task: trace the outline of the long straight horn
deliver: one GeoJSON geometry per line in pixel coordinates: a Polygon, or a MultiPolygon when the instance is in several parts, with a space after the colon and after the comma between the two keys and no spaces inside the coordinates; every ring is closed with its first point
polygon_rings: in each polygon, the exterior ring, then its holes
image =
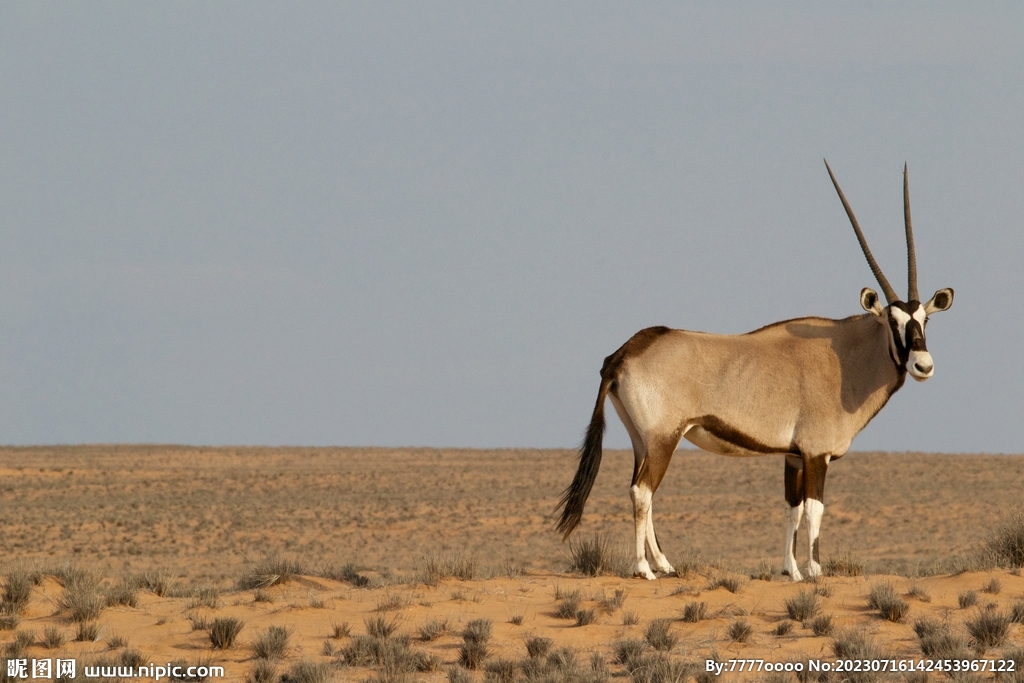
{"type": "Polygon", "coordinates": [[[908,301],[919,301],[919,296],[917,282],[917,277],[916,258],[912,228],[911,214],[909,196],[907,165],[905,163],[904,172],[904,182],[903,186],[904,198],[904,208],[908,266],[908,301]]]}
{"type": "Polygon", "coordinates": [[[900,300],[887,280],[873,257],[853,212],[834,176],[826,159],[825,164],[830,177],[853,227],[865,257],[885,296],[888,304],[900,300]]]}

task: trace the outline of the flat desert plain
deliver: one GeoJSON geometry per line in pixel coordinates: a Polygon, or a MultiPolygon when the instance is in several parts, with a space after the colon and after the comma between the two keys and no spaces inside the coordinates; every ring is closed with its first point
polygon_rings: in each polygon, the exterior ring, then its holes
{"type": "MultiPolygon", "coordinates": [[[[593,577],[572,571],[573,551],[553,530],[555,503],[575,471],[576,453],[568,450],[458,450],[354,448],[212,448],[165,446],[101,446],[0,448],[0,545],[4,590],[0,614],[0,659],[75,659],[79,680],[91,664],[146,666],[135,677],[152,678],[169,663],[224,668],[223,680],[360,681],[716,680],[707,659],[727,665],[719,680],[796,680],[796,672],[765,670],[803,665],[802,678],[833,680],[1013,679],[988,670],[995,661],[1021,659],[1024,647],[1024,578],[1011,565],[993,566],[977,559],[990,534],[1024,502],[1024,456],[853,452],[830,465],[821,547],[831,575],[795,584],[779,576],[784,530],[782,457],[736,459],[678,450],[653,506],[660,542],[680,572],[651,582],[622,576],[633,531],[628,492],[632,453],[607,451],[576,540],[601,539],[609,568],[593,577]],[[974,672],[810,673],[811,660],[831,664],[841,655],[904,668],[928,659],[966,660],[974,672]],[[222,646],[231,618],[242,626],[227,648],[222,646]],[[763,660],[752,673],[740,660],[763,660]]],[[[807,560],[806,539],[801,532],[798,560],[807,560]]]]}

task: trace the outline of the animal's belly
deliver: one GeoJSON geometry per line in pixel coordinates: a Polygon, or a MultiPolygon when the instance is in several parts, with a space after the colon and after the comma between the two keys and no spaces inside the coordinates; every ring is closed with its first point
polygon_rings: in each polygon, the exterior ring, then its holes
{"type": "Polygon", "coordinates": [[[724,435],[714,433],[700,426],[695,425],[686,431],[684,435],[686,439],[698,447],[711,452],[724,455],[744,457],[758,456],[776,452],[781,452],[766,448],[762,450],[752,450],[727,439],[724,435]]]}

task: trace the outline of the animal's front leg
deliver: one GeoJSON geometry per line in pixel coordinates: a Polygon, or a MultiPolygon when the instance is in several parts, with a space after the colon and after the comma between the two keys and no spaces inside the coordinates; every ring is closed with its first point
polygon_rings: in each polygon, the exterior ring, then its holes
{"type": "Polygon", "coordinates": [[[805,503],[807,522],[807,528],[809,548],[809,560],[807,570],[808,575],[812,577],[816,577],[821,575],[821,569],[819,553],[819,532],[824,509],[823,502],[809,497],[805,503]]]}
{"type": "Polygon", "coordinates": [[[805,458],[805,487],[806,491],[805,506],[807,521],[809,551],[808,574],[813,577],[821,576],[819,544],[819,533],[824,509],[823,498],[825,481],[829,459],[828,455],[812,458],[805,458]]]}
{"type": "Polygon", "coordinates": [[[785,496],[787,504],[787,527],[785,540],[784,559],[782,574],[790,577],[794,581],[801,581],[803,577],[800,571],[795,556],[796,537],[804,512],[804,492],[803,461],[793,456],[787,456],[785,464],[785,496]]]}

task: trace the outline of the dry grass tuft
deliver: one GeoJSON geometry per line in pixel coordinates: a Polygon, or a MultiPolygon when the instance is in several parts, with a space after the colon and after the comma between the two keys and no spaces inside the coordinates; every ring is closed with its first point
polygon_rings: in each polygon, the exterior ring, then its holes
{"type": "Polygon", "coordinates": [[[28,574],[22,571],[15,571],[7,574],[2,596],[0,596],[0,615],[19,616],[27,606],[32,592],[32,582],[28,574]]]}
{"type": "Polygon", "coordinates": [[[306,573],[306,563],[296,558],[284,558],[276,554],[269,554],[257,561],[250,564],[245,574],[236,582],[239,590],[251,590],[286,583],[296,577],[306,573]]]}
{"type": "Polygon", "coordinates": [[[753,633],[753,628],[750,623],[743,619],[736,619],[730,626],[727,632],[730,639],[735,642],[744,643],[748,642],[753,633]]]}
{"type": "Polygon", "coordinates": [[[474,619],[467,623],[462,635],[463,642],[459,650],[459,661],[467,669],[475,670],[479,668],[488,654],[488,643],[491,637],[492,621],[485,619],[474,619]]]}
{"type": "Polygon", "coordinates": [[[281,683],[329,683],[333,678],[333,671],[329,663],[325,662],[316,662],[309,660],[302,660],[292,665],[288,672],[281,677],[281,683]]]}
{"type": "Polygon", "coordinates": [[[976,591],[972,590],[968,590],[958,594],[958,604],[961,609],[965,609],[976,605],[978,597],[976,591]]]}
{"type": "Polygon", "coordinates": [[[283,658],[287,654],[289,647],[290,632],[288,628],[277,626],[271,626],[252,643],[251,647],[254,658],[271,660],[283,658]]]}
{"type": "Polygon", "coordinates": [[[477,577],[478,568],[475,555],[460,553],[449,553],[445,554],[431,553],[422,558],[418,574],[420,580],[427,585],[436,586],[440,581],[451,578],[468,581],[477,577]]]}
{"type": "Polygon", "coordinates": [[[686,605],[681,616],[682,621],[690,623],[697,623],[705,618],[707,611],[707,603],[694,601],[686,605]]]}
{"type": "Polygon", "coordinates": [[[619,552],[608,537],[603,535],[595,535],[590,538],[580,540],[574,539],[569,543],[570,561],[570,571],[582,573],[587,576],[595,576],[603,574],[610,574],[618,576],[627,576],[631,568],[631,563],[624,553],[619,552]]]}
{"type": "Polygon", "coordinates": [[[645,642],[654,649],[660,651],[670,651],[675,647],[678,642],[678,636],[670,632],[670,627],[671,621],[668,619],[656,619],[651,622],[645,632],[645,642]]]}
{"type": "Polygon", "coordinates": [[[823,575],[831,577],[838,576],[855,577],[864,575],[864,563],[853,556],[849,551],[845,551],[843,554],[837,557],[826,559],[822,567],[823,575]]]}
{"type": "Polygon", "coordinates": [[[1005,642],[1008,635],[1011,621],[1009,615],[996,609],[984,609],[979,612],[975,619],[966,621],[965,625],[972,640],[980,652],[988,648],[1001,646],[1005,642]]]}
{"type": "Polygon", "coordinates": [[[902,621],[908,613],[910,608],[909,604],[901,598],[897,592],[893,583],[889,582],[884,582],[870,586],[868,601],[868,606],[873,609],[877,609],[882,617],[893,622],[902,621]]]}
{"type": "Polygon", "coordinates": [[[244,622],[239,619],[231,617],[231,618],[216,618],[210,628],[209,638],[213,647],[217,649],[225,650],[232,647],[236,638],[244,626],[244,622]]]}
{"type": "Polygon", "coordinates": [[[820,603],[817,596],[814,591],[805,591],[801,590],[795,597],[785,600],[785,605],[789,618],[793,620],[802,622],[816,616],[820,609],[820,603]]]}
{"type": "Polygon", "coordinates": [[[761,559],[758,568],[749,576],[753,580],[760,580],[769,582],[773,580],[775,572],[775,567],[769,560],[761,559]]]}
{"type": "Polygon", "coordinates": [[[1024,567],[1024,507],[1019,507],[1008,512],[997,526],[992,530],[984,543],[980,552],[982,562],[1015,568],[1024,567]]]}
{"type": "Polygon", "coordinates": [[[773,632],[777,636],[785,636],[791,632],[793,628],[794,622],[789,620],[784,620],[779,622],[773,632]]]}

